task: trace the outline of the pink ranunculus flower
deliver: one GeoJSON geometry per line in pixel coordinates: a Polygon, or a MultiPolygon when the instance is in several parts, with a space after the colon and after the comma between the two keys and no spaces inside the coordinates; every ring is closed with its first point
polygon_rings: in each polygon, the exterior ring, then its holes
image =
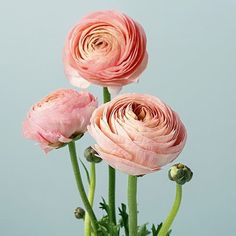
{"type": "Polygon", "coordinates": [[[153,96],[133,93],[119,96],[114,99],[110,102],[98,107],[94,112],[91,118],[91,123],[88,127],[88,131],[97,143],[94,147],[102,159],[103,159],[112,167],[131,175],[144,175],[160,169],[163,166],[173,161],[181,152],[185,144],[187,134],[186,130],[177,113],[159,99],[153,96]]]}
{"type": "Polygon", "coordinates": [[[97,105],[97,101],[94,96],[87,92],[78,92],[74,90],[70,89],[60,89],[50,94],[34,105],[31,108],[27,115],[27,117],[23,124],[23,135],[27,138],[37,141],[45,152],[47,152],[55,148],[58,148],[62,146],[71,141],[79,135],[84,133],[87,129],[92,113],[96,109],[97,105]]]}
{"type": "Polygon", "coordinates": [[[116,92],[120,90],[122,86],[137,81],[138,76],[143,72],[147,64],[146,40],[146,36],[142,26],[129,17],[122,13],[115,11],[99,11],[88,15],[81,20],[69,33],[66,39],[63,55],[65,73],[70,82],[74,85],[83,88],[88,87],[90,83],[108,87],[110,92],[116,92]]]}

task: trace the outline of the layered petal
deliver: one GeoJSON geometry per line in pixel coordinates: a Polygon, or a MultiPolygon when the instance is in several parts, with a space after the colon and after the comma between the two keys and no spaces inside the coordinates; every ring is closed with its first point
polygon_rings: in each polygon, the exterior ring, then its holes
{"type": "Polygon", "coordinates": [[[131,175],[143,175],[158,170],[163,166],[173,161],[181,152],[185,144],[187,135],[185,128],[177,113],[159,99],[153,96],[133,93],[134,94],[125,94],[114,99],[110,102],[102,105],[95,110],[91,118],[91,123],[88,127],[88,131],[96,141],[95,149],[106,162],[113,167],[131,175]]]}
{"type": "Polygon", "coordinates": [[[91,116],[93,112],[97,106],[97,101],[90,93],[86,92],[78,92],[74,90],[70,89],[62,89],[54,92],[50,94],[32,107],[28,113],[26,118],[23,124],[23,133],[25,137],[34,140],[38,142],[45,152],[49,151],[71,141],[79,134],[86,132],[91,116]]]}
{"type": "Polygon", "coordinates": [[[91,83],[107,87],[113,93],[117,93],[123,86],[138,80],[139,75],[143,72],[147,65],[148,57],[146,50],[146,36],[142,26],[126,15],[116,11],[99,11],[88,15],[81,20],[78,24],[74,26],[67,36],[63,53],[63,59],[66,76],[73,85],[83,88],[87,86],[91,83]]]}

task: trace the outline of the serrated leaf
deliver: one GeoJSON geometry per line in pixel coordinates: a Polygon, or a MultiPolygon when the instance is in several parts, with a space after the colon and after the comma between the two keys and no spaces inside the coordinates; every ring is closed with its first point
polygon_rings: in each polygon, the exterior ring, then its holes
{"type": "Polygon", "coordinates": [[[102,236],[106,236],[107,235],[112,236],[110,235],[114,236],[118,236],[119,234],[120,227],[117,225],[112,224],[112,226],[110,223],[107,215],[103,217],[102,218],[102,219],[98,221],[99,227],[99,231],[100,231],[102,236]]]}
{"type": "Polygon", "coordinates": [[[156,229],[155,225],[153,224],[152,223],[151,233],[152,231],[152,236],[156,236],[158,232],[156,229]]]}
{"type": "Polygon", "coordinates": [[[99,234],[98,235],[104,236],[109,235],[109,221],[107,216],[105,216],[101,218],[98,222],[99,226],[99,231],[98,229],[99,234]]]}
{"type": "Polygon", "coordinates": [[[119,212],[119,214],[121,217],[120,222],[120,226],[123,227],[124,227],[125,233],[126,236],[129,236],[129,232],[128,221],[128,217],[129,217],[126,211],[127,208],[125,204],[123,202],[121,205],[121,208],[118,208],[119,212]]]}
{"type": "Polygon", "coordinates": [[[108,217],[109,215],[109,207],[104,198],[102,198],[102,202],[100,202],[100,207],[98,208],[105,210],[106,213],[108,217]]]}
{"type": "Polygon", "coordinates": [[[157,236],[158,232],[159,232],[161,227],[162,227],[162,223],[160,223],[156,228],[154,224],[153,223],[151,230],[152,230],[152,234],[153,236],[157,236]]]}
{"type": "Polygon", "coordinates": [[[105,235],[104,236],[108,235],[111,236],[119,236],[120,226],[121,225],[110,224],[109,219],[109,213],[110,215],[109,207],[104,198],[102,198],[102,202],[100,202],[100,206],[99,208],[104,210],[107,213],[100,219],[102,220],[99,220],[98,224],[102,226],[102,227],[103,232],[107,232],[103,234],[105,235]]]}
{"type": "MultiPolygon", "coordinates": [[[[157,236],[163,224],[164,223],[160,223],[156,228],[154,224],[153,223],[151,230],[152,230],[152,234],[153,236],[157,236]]],[[[172,231],[171,228],[166,235],[166,236],[170,236],[170,235],[172,231]]]]}
{"type": "Polygon", "coordinates": [[[97,231],[98,236],[109,236],[109,231],[108,233],[107,228],[100,224],[99,223],[98,233],[97,231]]]}
{"type": "Polygon", "coordinates": [[[89,172],[86,166],[81,159],[79,159],[85,171],[88,183],[89,185],[90,183],[90,177],[89,172]]]}
{"type": "Polygon", "coordinates": [[[170,235],[172,231],[171,229],[170,229],[167,234],[166,236],[170,236],[170,235]]]}
{"type": "Polygon", "coordinates": [[[150,232],[147,228],[147,223],[143,225],[138,227],[138,236],[146,236],[150,234],[150,232]]]}

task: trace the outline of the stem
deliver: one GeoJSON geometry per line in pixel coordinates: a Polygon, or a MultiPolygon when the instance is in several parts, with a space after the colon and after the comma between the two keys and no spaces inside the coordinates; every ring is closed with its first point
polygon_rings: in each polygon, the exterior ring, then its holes
{"type": "MultiPolygon", "coordinates": [[[[108,204],[110,213],[109,216],[109,221],[112,226],[112,223],[116,225],[116,217],[115,196],[116,178],[116,173],[115,169],[110,166],[109,167],[109,176],[108,193],[108,204]]],[[[110,93],[109,92],[107,88],[108,87],[103,87],[103,97],[104,103],[109,102],[111,99],[110,93]]]]}
{"type": "Polygon", "coordinates": [[[109,186],[108,199],[108,203],[110,211],[110,223],[114,223],[116,226],[116,219],[115,202],[115,190],[116,178],[116,174],[115,169],[110,166],[109,167],[109,186]]]}
{"type": "MultiPolygon", "coordinates": [[[[94,197],[96,182],[96,171],[95,164],[93,161],[90,165],[90,178],[89,191],[89,195],[88,199],[91,206],[92,207],[93,207],[94,197]]],[[[89,216],[87,212],[86,211],[85,218],[85,236],[91,236],[91,221],[89,216]]]]}
{"type": "Polygon", "coordinates": [[[80,172],[79,165],[77,159],[77,155],[76,153],[75,142],[73,141],[68,144],[71,160],[72,165],[76,181],[79,192],[83,203],[86,210],[90,217],[93,228],[94,234],[96,236],[97,234],[98,225],[96,217],[93,211],[89,202],[85,191],[84,188],[80,172]]]}
{"type": "Polygon", "coordinates": [[[129,236],[137,236],[137,178],[138,177],[129,175],[128,180],[128,199],[129,217],[129,236]]]}
{"type": "Polygon", "coordinates": [[[103,97],[104,103],[106,103],[110,101],[111,100],[111,96],[107,88],[108,87],[103,87],[103,97]]]}
{"type": "Polygon", "coordinates": [[[177,214],[181,203],[182,195],[182,185],[176,183],[176,191],[175,200],[173,204],[172,208],[168,216],[162,226],[158,234],[158,236],[166,236],[167,233],[177,214]]]}

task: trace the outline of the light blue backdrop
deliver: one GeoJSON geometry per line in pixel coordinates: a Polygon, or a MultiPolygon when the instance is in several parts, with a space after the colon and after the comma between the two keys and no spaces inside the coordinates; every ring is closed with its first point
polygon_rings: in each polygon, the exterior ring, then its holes
{"type": "MultiPolygon", "coordinates": [[[[82,235],[82,223],[74,218],[72,210],[81,204],[75,185],[67,149],[53,151],[46,156],[33,142],[22,139],[21,126],[26,113],[31,105],[45,95],[58,88],[71,87],[64,76],[61,56],[65,37],[69,29],[84,15],[92,11],[102,9],[116,9],[126,13],[141,23],[146,30],[148,41],[149,64],[139,83],[128,86],[121,93],[133,91],[156,95],[173,107],[180,115],[188,130],[188,142],[178,161],[184,162],[192,168],[194,175],[192,182],[184,186],[183,204],[173,226],[173,236],[235,235],[235,202],[236,196],[235,181],[236,177],[235,170],[236,117],[235,104],[236,32],[236,1],[232,0],[192,0],[170,1],[166,0],[138,1],[133,0],[87,1],[71,0],[63,1],[42,1],[22,0],[22,1],[1,1],[0,28],[0,82],[1,86],[0,145],[0,235],[5,236],[49,236],[82,235]]],[[[167,180],[167,167],[161,171],[139,179],[139,223],[160,222],[166,215],[171,206],[174,195],[174,184],[167,180]]],[[[102,195],[106,196],[107,179],[106,164],[99,164],[96,204],[102,195]]],[[[117,203],[126,202],[126,175],[118,174],[117,203]]],[[[94,141],[87,135],[79,148],[81,154],[84,148],[94,141]]],[[[93,86],[90,90],[101,99],[101,88],[93,86]]],[[[101,210],[96,211],[101,216],[101,210]]]]}

